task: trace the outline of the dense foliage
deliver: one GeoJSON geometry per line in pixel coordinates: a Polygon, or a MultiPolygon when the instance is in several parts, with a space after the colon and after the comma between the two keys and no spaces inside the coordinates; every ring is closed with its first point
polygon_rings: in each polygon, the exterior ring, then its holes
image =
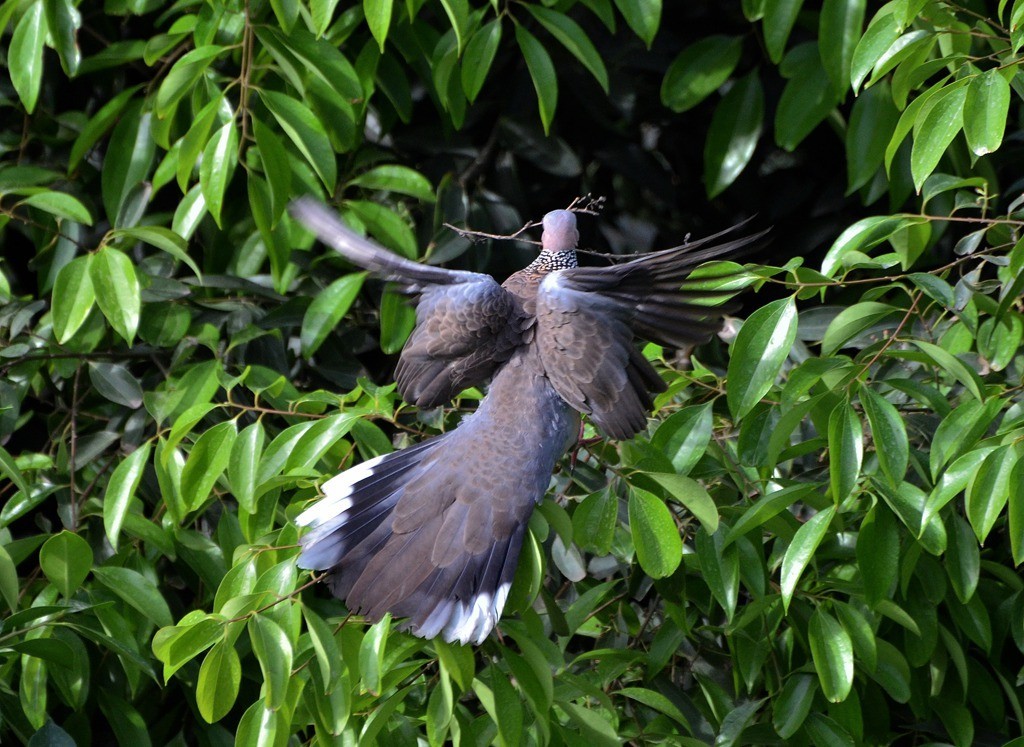
{"type": "Polygon", "coordinates": [[[782,0],[664,4],[659,0],[362,0],[182,0],[5,0],[0,14],[0,502],[0,737],[40,744],[414,744],[580,744],[919,743],[1022,744],[1024,679],[1024,353],[1021,126],[1024,1],[782,0]],[[470,390],[451,409],[418,412],[396,398],[389,370],[412,322],[404,299],[319,247],[284,211],[291,196],[314,192],[387,246],[408,256],[506,274],[530,259],[529,244],[473,244],[443,223],[504,234],[585,192],[608,196],[603,217],[582,219],[586,247],[631,253],[709,233],[757,212],[752,227],[775,225],[773,244],[746,272],[742,327],[688,356],[648,346],[668,382],[646,435],[619,444],[588,431],[535,516],[501,631],[478,649],[412,639],[387,621],[368,627],[295,567],[298,512],[336,470],[452,427],[480,394],[470,390]]]}

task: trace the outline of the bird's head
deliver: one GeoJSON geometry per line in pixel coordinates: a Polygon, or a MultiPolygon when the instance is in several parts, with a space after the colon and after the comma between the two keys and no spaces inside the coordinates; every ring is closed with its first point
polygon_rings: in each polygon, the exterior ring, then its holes
{"type": "Polygon", "coordinates": [[[548,252],[569,252],[575,250],[579,239],[579,235],[576,226],[576,219],[574,214],[567,210],[556,210],[547,213],[542,220],[543,230],[541,239],[543,251],[548,252]]]}

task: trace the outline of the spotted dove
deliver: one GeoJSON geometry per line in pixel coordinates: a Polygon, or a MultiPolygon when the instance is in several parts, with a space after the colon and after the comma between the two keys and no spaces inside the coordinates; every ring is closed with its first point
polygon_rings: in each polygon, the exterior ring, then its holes
{"type": "Polygon", "coordinates": [[[635,336],[675,348],[708,340],[719,328],[721,310],[710,305],[721,295],[686,286],[691,269],[706,261],[731,256],[760,236],[750,236],[710,246],[721,234],[620,264],[597,268],[577,266],[576,215],[563,209],[550,212],[543,219],[542,250],[534,261],[499,285],[490,275],[420,264],[397,256],[351,230],[322,204],[304,197],[291,205],[293,215],[353,264],[401,285],[417,298],[416,325],[400,356],[396,372],[398,391],[408,401],[422,407],[440,406],[468,387],[491,385],[477,410],[453,430],[419,444],[363,462],[323,484],[324,497],[299,515],[296,522],[311,529],[301,539],[300,567],[329,571],[330,590],[353,610],[374,621],[389,612],[420,637],[481,644],[501,617],[531,513],[544,496],[556,463],[578,436],[581,412],[610,438],[627,439],[646,427],[653,394],[666,390],[666,384],[634,345],[635,336]]]}

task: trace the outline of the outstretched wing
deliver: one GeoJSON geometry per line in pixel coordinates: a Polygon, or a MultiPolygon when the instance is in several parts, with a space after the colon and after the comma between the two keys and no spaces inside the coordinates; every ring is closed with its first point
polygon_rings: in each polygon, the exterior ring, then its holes
{"type": "Polygon", "coordinates": [[[764,236],[764,232],[708,247],[721,233],[688,245],[657,252],[620,265],[597,268],[576,268],[551,272],[540,285],[536,304],[537,324],[536,338],[544,368],[555,389],[573,408],[590,415],[591,420],[611,438],[626,439],[646,427],[647,414],[652,405],[651,392],[665,391],[665,383],[632,343],[635,336],[674,348],[706,341],[718,331],[725,307],[708,305],[726,299],[731,293],[702,290],[685,281],[694,268],[706,261],[730,257],[764,236]]]}
{"type": "Polygon", "coordinates": [[[482,385],[522,342],[522,320],[515,299],[489,275],[425,265],[400,257],[354,232],[324,205],[310,198],[298,198],[290,207],[291,213],[322,240],[350,261],[384,279],[401,283],[408,292],[417,295],[417,325],[402,351],[396,373],[399,392],[408,401],[423,407],[435,406],[450,400],[464,388],[482,385]]]}

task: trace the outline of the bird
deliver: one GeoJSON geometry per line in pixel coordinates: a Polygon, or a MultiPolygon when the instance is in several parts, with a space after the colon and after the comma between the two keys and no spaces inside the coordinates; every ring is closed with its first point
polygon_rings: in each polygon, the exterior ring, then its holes
{"type": "Polygon", "coordinates": [[[426,409],[445,404],[466,388],[489,386],[477,409],[453,429],[415,445],[362,462],[322,484],[323,497],[296,516],[296,523],[309,529],[300,539],[299,568],[324,571],[332,593],[370,622],[389,614],[414,636],[481,645],[499,621],[508,595],[531,513],[547,491],[556,464],[580,437],[581,414],[611,439],[627,439],[645,429],[654,394],[667,390],[665,382],[636,346],[637,338],[676,348],[707,341],[720,329],[723,306],[713,306],[732,293],[702,289],[686,280],[694,268],[707,261],[737,256],[766,232],[713,243],[736,227],[690,243],[610,266],[585,268],[577,263],[578,230],[575,212],[555,209],[542,218],[541,251],[530,264],[499,283],[488,274],[421,264],[392,253],[346,226],[329,207],[309,196],[290,204],[292,216],[351,263],[384,280],[397,282],[416,302],[416,324],[400,354],[395,373],[398,392],[408,402],[426,409]]]}

